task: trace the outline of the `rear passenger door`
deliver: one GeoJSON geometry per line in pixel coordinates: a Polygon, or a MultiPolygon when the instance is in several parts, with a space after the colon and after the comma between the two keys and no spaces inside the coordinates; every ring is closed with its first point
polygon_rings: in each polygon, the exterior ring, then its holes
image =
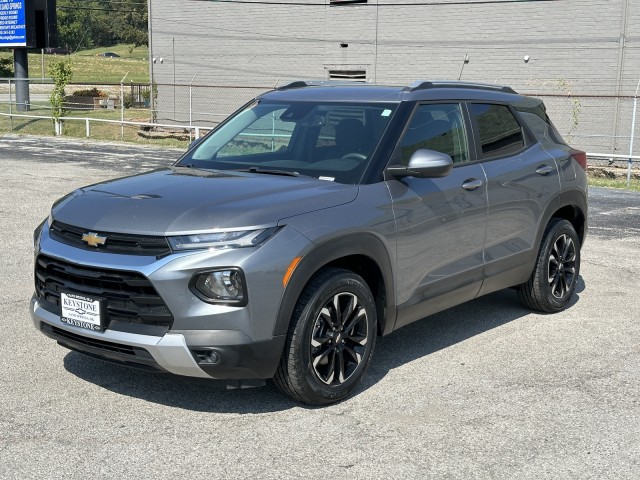
{"type": "Polygon", "coordinates": [[[555,198],[560,188],[557,165],[520,123],[509,105],[494,103],[469,103],[468,107],[478,145],[478,156],[487,179],[488,211],[485,251],[485,280],[480,294],[524,282],[529,276],[538,248],[536,239],[543,213],[550,201],[555,198]]]}
{"type": "Polygon", "coordinates": [[[397,265],[397,294],[398,316],[396,328],[474,297],[479,291],[483,276],[483,250],[487,209],[485,176],[481,166],[477,164],[469,146],[468,126],[460,103],[431,103],[417,105],[394,156],[394,163],[408,164],[411,155],[418,149],[429,149],[448,154],[454,160],[454,168],[448,176],[441,178],[424,178],[408,177],[388,181],[397,227],[396,259],[397,265]]]}

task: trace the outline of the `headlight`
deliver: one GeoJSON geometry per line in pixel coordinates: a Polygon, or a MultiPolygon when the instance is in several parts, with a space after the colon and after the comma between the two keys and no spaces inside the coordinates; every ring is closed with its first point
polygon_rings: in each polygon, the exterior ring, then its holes
{"type": "Polygon", "coordinates": [[[233,268],[227,268],[218,270],[206,272],[202,272],[195,275],[192,284],[192,290],[198,297],[207,302],[232,305],[244,306],[247,302],[246,290],[244,276],[241,270],[233,268]]]}
{"type": "Polygon", "coordinates": [[[273,228],[254,230],[231,231],[212,233],[177,236],[168,238],[170,244],[173,250],[205,249],[210,248],[235,248],[256,246],[262,243],[272,236],[277,230],[277,226],[273,228]]]}

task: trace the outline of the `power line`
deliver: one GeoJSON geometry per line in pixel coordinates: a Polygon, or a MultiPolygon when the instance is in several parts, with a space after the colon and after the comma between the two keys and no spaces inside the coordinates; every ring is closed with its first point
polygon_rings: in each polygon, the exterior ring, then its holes
{"type": "Polygon", "coordinates": [[[77,3],[74,3],[68,6],[58,6],[58,10],[72,10],[95,11],[109,12],[128,13],[146,13],[147,2],[131,2],[119,0],[83,0],[84,4],[91,2],[99,5],[103,5],[107,3],[111,5],[125,5],[131,7],[145,7],[139,10],[124,10],[120,8],[111,8],[104,6],[81,6],[77,3]]]}
{"type": "MultiPolygon", "coordinates": [[[[130,5],[134,5],[146,6],[148,2],[144,1],[134,2],[118,0],[83,0],[82,4],[83,3],[88,3],[90,2],[102,4],[106,3],[113,4],[130,5]]],[[[69,8],[67,7],[60,7],[63,8],[69,8]]]]}
{"type": "MultiPolygon", "coordinates": [[[[563,0],[469,0],[465,1],[452,1],[448,2],[442,1],[433,1],[409,3],[338,3],[328,5],[331,7],[382,7],[427,6],[475,5],[496,4],[531,3],[565,1],[563,0]]],[[[254,1],[248,0],[193,0],[193,1],[213,3],[243,4],[248,5],[267,5],[290,6],[315,7],[326,7],[327,3],[295,2],[289,2],[273,0],[258,0],[254,1]]]]}
{"type": "Polygon", "coordinates": [[[74,10],[93,11],[109,12],[126,13],[146,13],[146,11],[138,10],[132,10],[110,9],[106,8],[88,7],[69,7],[59,6],[58,9],[61,10],[69,10],[76,11],[74,10]]]}
{"type": "Polygon", "coordinates": [[[111,12],[126,13],[140,13],[139,11],[131,10],[120,10],[110,9],[98,8],[78,7],[58,7],[59,10],[66,10],[75,11],[79,10],[86,11],[111,12]]]}

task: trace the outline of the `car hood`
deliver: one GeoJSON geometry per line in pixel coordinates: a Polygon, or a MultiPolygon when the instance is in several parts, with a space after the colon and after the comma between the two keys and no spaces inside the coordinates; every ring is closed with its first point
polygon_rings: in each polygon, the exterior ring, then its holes
{"type": "Polygon", "coordinates": [[[158,235],[176,235],[225,229],[274,226],[282,219],[351,202],[356,198],[358,190],[356,186],[338,184],[306,177],[295,177],[250,173],[211,171],[176,167],[101,183],[77,190],[55,204],[52,210],[53,218],[60,222],[100,232],[158,235]]]}

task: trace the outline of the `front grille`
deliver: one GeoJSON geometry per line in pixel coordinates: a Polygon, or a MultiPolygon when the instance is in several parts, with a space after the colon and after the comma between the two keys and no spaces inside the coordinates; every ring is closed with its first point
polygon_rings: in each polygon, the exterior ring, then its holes
{"type": "Polygon", "coordinates": [[[166,238],[161,236],[151,236],[104,232],[95,232],[107,238],[105,244],[98,247],[92,247],[82,240],[83,235],[90,231],[87,229],[78,227],[54,221],[51,226],[49,232],[50,237],[62,243],[87,250],[110,253],[141,255],[160,257],[171,253],[170,247],[166,238]]]}
{"type": "Polygon", "coordinates": [[[78,265],[41,255],[36,259],[35,272],[35,283],[36,293],[44,308],[60,316],[61,311],[60,304],[60,292],[83,294],[92,297],[106,299],[106,312],[105,327],[117,330],[132,331],[139,333],[164,334],[161,332],[141,331],[141,327],[156,327],[164,331],[169,329],[173,321],[172,314],[149,280],[141,274],[136,272],[104,269],[78,265]]]}

